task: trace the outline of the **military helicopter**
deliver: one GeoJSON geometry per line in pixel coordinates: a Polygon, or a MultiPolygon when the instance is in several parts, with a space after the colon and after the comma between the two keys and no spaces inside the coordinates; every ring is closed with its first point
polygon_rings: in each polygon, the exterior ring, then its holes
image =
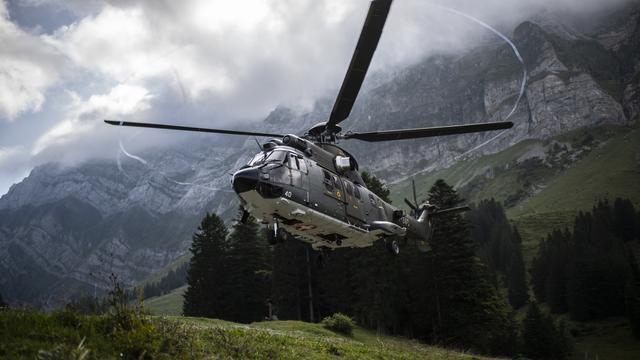
{"type": "Polygon", "coordinates": [[[158,124],[105,120],[112,125],[274,138],[261,145],[261,152],[257,154],[244,166],[233,174],[232,185],[245,210],[244,219],[250,214],[267,226],[267,238],[272,244],[290,237],[310,244],[315,249],[358,248],[367,247],[382,239],[392,254],[400,253],[400,240],[415,240],[421,250],[427,251],[433,232],[432,219],[446,213],[466,211],[466,206],[441,210],[428,203],[418,204],[414,194],[414,201],[404,200],[411,209],[409,214],[387,203],[367,188],[359,172],[359,166],[354,156],[336,144],[341,140],[357,140],[370,142],[393,141],[507,129],[513,126],[513,122],[498,122],[367,132],[342,132],[339,124],[348,118],[357,97],[382,33],[393,0],[373,0],[371,4],[352,59],[328,120],[314,125],[303,136],[158,124]]]}

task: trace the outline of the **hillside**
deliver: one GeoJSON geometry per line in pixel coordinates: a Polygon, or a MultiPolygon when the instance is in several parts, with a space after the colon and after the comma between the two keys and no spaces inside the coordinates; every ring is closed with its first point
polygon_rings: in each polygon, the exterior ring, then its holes
{"type": "Polygon", "coordinates": [[[110,317],[80,316],[69,313],[57,313],[46,315],[40,313],[19,311],[0,312],[0,358],[21,359],[46,358],[75,358],[87,351],[86,359],[141,358],[146,355],[156,358],[175,358],[180,359],[197,358],[262,359],[325,359],[329,358],[362,359],[489,359],[471,354],[422,345],[417,342],[389,336],[378,336],[367,330],[356,328],[352,336],[344,336],[330,331],[317,324],[311,324],[294,321],[272,321],[244,325],[211,319],[174,317],[164,318],[150,318],[148,323],[138,329],[105,335],[102,325],[108,322],[110,317]]]}
{"type": "MultiPolygon", "coordinates": [[[[637,124],[632,127],[607,126],[578,130],[545,140],[526,140],[502,152],[459,162],[449,168],[415,175],[418,198],[424,200],[431,185],[440,178],[454,185],[471,204],[484,199],[493,198],[504,203],[509,217],[518,227],[523,237],[526,258],[530,260],[538,242],[552,229],[570,227],[577,212],[581,210],[589,210],[600,199],[630,198],[636,205],[640,205],[640,187],[637,182],[640,177],[640,131],[637,124]]],[[[411,198],[411,181],[407,179],[391,186],[394,204],[403,204],[403,198],[411,198]]]]}
{"type": "Polygon", "coordinates": [[[155,297],[150,298],[145,300],[145,306],[152,314],[156,315],[177,316],[182,314],[183,300],[183,295],[188,285],[185,285],[170,292],[170,293],[155,297]]]}

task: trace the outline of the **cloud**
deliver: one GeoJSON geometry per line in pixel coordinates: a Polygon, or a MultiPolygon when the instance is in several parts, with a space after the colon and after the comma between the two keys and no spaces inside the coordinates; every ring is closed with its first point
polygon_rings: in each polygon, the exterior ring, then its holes
{"type": "Polygon", "coordinates": [[[0,1],[0,44],[2,44],[2,51],[0,51],[0,120],[12,121],[25,112],[39,110],[44,102],[46,90],[59,79],[61,70],[65,66],[64,58],[51,47],[46,45],[41,39],[22,30],[11,21],[5,3],[0,1]]]}
{"type": "Polygon", "coordinates": [[[124,119],[130,116],[140,116],[150,108],[150,102],[152,98],[147,89],[139,86],[127,85],[119,85],[111,89],[108,94],[94,95],[84,102],[76,95],[68,117],[43,134],[35,143],[30,153],[40,161],[54,161],[69,163],[92,157],[98,157],[101,152],[114,143],[113,133],[105,133],[106,127],[101,119],[124,119]]]}
{"type": "MultiPolygon", "coordinates": [[[[306,108],[321,96],[334,96],[340,85],[354,48],[369,4],[369,0],[247,0],[239,1],[217,0],[187,0],[178,2],[142,0],[138,1],[110,1],[97,13],[59,30],[47,38],[47,42],[66,55],[78,66],[89,72],[98,72],[107,78],[122,83],[154,83],[174,88],[178,86],[191,105],[215,110],[216,118],[212,121],[259,119],[280,104],[306,108]]],[[[483,1],[457,0],[450,1],[396,0],[377,54],[372,65],[372,71],[402,67],[433,53],[455,53],[494,36],[476,24],[431,5],[440,4],[461,10],[494,25],[509,28],[536,12],[544,10],[588,12],[603,4],[597,0],[561,0],[551,3],[545,0],[487,0],[483,1]]]]}
{"type": "Polygon", "coordinates": [[[3,172],[7,171],[10,172],[15,170],[23,168],[25,159],[28,153],[23,146],[16,146],[14,147],[0,147],[0,168],[3,172]]]}

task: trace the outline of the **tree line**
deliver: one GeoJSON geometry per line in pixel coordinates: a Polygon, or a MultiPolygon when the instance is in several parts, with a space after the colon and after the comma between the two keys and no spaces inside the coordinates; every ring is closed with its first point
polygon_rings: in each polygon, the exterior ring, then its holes
{"type": "Polygon", "coordinates": [[[188,261],[179,265],[177,268],[170,271],[163,277],[159,280],[148,284],[142,287],[143,298],[146,299],[166,294],[177,288],[186,284],[186,280],[187,270],[189,266],[188,261]]]}
{"type": "Polygon", "coordinates": [[[612,316],[625,316],[629,318],[635,336],[640,339],[640,277],[638,271],[637,257],[640,253],[638,243],[640,236],[640,212],[636,212],[631,200],[617,198],[612,204],[606,200],[601,201],[589,212],[581,212],[576,216],[572,230],[556,230],[549,234],[541,244],[531,268],[531,284],[537,300],[547,304],[551,312],[557,314],[568,313],[571,319],[579,321],[596,320],[612,316]]]}
{"type": "MultiPolygon", "coordinates": [[[[514,317],[514,310],[523,306],[529,301],[519,233],[507,220],[501,205],[493,200],[482,201],[469,215],[446,214],[434,219],[436,229],[429,252],[423,254],[412,242],[404,243],[398,256],[390,256],[381,240],[369,248],[328,251],[322,258],[305,243],[293,240],[285,241],[270,247],[260,233],[258,225],[253,220],[235,223],[229,235],[223,221],[214,214],[207,214],[193,238],[192,257],[187,274],[188,288],[184,296],[184,315],[205,316],[240,322],[258,321],[273,315],[282,320],[290,319],[314,322],[334,313],[343,313],[352,317],[360,324],[383,333],[402,335],[435,344],[472,349],[481,353],[511,355],[521,351],[521,331],[514,317]]],[[[429,202],[443,208],[459,206],[463,201],[451,186],[439,179],[427,194],[429,202]]],[[[377,178],[367,175],[367,187],[387,201],[389,192],[377,178]]]]}

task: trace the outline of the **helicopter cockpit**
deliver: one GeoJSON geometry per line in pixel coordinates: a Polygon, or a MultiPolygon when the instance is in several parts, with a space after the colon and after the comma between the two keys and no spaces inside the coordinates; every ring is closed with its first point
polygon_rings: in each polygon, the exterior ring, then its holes
{"type": "Polygon", "coordinates": [[[247,164],[247,166],[252,167],[258,166],[267,163],[283,163],[287,155],[287,151],[281,150],[275,150],[267,152],[262,152],[255,155],[247,164]]]}

